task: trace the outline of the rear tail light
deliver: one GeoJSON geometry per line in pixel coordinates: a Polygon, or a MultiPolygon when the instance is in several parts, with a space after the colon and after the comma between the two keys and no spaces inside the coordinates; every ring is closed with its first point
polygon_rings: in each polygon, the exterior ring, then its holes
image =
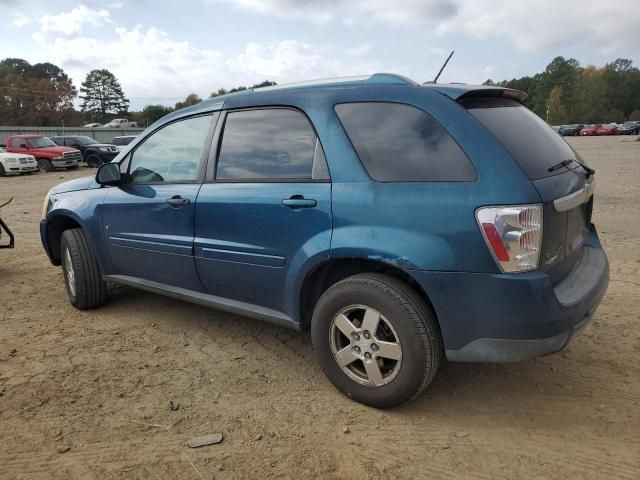
{"type": "Polygon", "coordinates": [[[476,212],[477,221],[484,238],[494,258],[503,272],[524,272],[537,269],[542,241],[542,205],[524,205],[522,206],[488,207],[479,208],[476,212]]]}

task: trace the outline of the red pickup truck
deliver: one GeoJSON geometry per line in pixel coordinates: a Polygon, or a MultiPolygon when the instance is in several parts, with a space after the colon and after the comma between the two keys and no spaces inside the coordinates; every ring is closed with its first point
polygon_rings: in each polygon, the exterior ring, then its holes
{"type": "Polygon", "coordinates": [[[7,152],[29,154],[34,156],[38,163],[39,170],[42,172],[48,172],[52,171],[56,168],[63,168],[71,170],[77,169],[80,161],[82,161],[82,155],[80,151],[74,148],[57,146],[53,141],[46,137],[38,135],[12,135],[7,140],[7,144],[5,149],[7,152]]]}

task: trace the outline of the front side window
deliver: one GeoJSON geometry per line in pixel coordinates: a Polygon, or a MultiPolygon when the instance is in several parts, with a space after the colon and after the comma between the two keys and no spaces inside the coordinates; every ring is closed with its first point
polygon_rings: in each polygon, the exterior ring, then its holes
{"type": "Polygon", "coordinates": [[[212,117],[211,115],[204,115],[174,122],[151,134],[133,153],[131,157],[129,171],[133,183],[187,182],[196,180],[202,153],[212,117]]]}
{"type": "Polygon", "coordinates": [[[296,180],[327,179],[328,173],[323,152],[314,130],[305,115],[299,111],[281,108],[277,109],[269,109],[238,111],[227,113],[217,166],[216,179],[236,181],[249,180],[296,180]],[[324,166],[318,165],[314,170],[314,158],[317,163],[325,162],[324,166]],[[314,177],[315,172],[324,178],[314,177]]]}
{"type": "Polygon", "coordinates": [[[360,102],[335,105],[335,110],[360,160],[370,176],[376,181],[387,182],[472,181],[477,177],[474,167],[464,152],[450,134],[432,117],[422,110],[405,104],[378,102],[360,102]]]}

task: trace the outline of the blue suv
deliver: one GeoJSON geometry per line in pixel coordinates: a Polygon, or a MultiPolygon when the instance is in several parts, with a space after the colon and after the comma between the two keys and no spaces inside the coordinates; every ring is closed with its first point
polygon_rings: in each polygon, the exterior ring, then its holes
{"type": "Polygon", "coordinates": [[[112,163],[103,165],[94,178],[79,178],[54,187],[44,200],[41,239],[53,265],[62,265],[70,303],[78,309],[96,308],[105,302],[107,282],[126,285],[310,332],[317,361],[335,386],[354,400],[376,407],[392,407],[413,399],[430,383],[442,359],[471,362],[512,362],[560,351],[588,323],[605,293],[609,274],[608,262],[591,220],[595,175],[574,150],[544,122],[521,104],[527,95],[511,89],[462,85],[418,84],[395,74],[376,75],[272,87],[219,97],[170,114],[139,135],[112,163]]]}

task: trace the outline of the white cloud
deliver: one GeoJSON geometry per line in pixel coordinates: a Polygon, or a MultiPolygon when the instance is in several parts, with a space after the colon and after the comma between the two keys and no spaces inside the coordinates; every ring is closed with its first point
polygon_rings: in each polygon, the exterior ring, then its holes
{"type": "Polygon", "coordinates": [[[354,47],[346,49],[346,51],[347,55],[354,56],[362,56],[367,54],[371,52],[373,45],[369,43],[364,43],[354,47]]]}
{"type": "Polygon", "coordinates": [[[261,14],[286,18],[302,18],[320,24],[336,19],[341,19],[349,25],[353,25],[356,17],[366,20],[371,19],[396,25],[419,24],[437,20],[455,14],[457,8],[453,0],[404,0],[400,6],[398,0],[327,0],[323,1],[315,0],[204,0],[211,3],[220,2],[231,4],[243,9],[254,11],[261,14]]]}
{"type": "Polygon", "coordinates": [[[168,104],[175,103],[175,98],[183,98],[192,91],[204,97],[221,87],[229,88],[240,85],[248,85],[268,79],[283,82],[374,72],[380,68],[377,62],[351,61],[346,64],[336,59],[335,46],[316,46],[295,40],[286,40],[263,43],[252,42],[234,52],[224,54],[216,50],[198,48],[189,42],[176,40],[167,33],[154,27],[136,26],[130,29],[115,25],[108,16],[102,16],[104,29],[99,38],[81,28],[87,23],[74,10],[54,16],[58,18],[73,19],[75,36],[52,26],[51,16],[41,23],[41,29],[32,35],[50,60],[64,68],[78,87],[90,69],[103,68],[111,70],[121,82],[126,95],[140,101],[132,102],[132,107],[139,108],[144,99],[165,98],[168,104]]]}
{"type": "Polygon", "coordinates": [[[614,2],[604,2],[597,0],[583,0],[577,3],[554,0],[538,0],[534,2],[514,2],[510,0],[463,0],[460,4],[457,16],[442,20],[437,29],[438,33],[464,34],[476,38],[505,37],[513,42],[519,49],[532,52],[545,51],[560,46],[569,47],[577,45],[590,46],[601,52],[612,52],[629,42],[640,43],[640,11],[636,0],[618,0],[614,2]]]}
{"type": "Polygon", "coordinates": [[[21,27],[32,24],[32,18],[27,15],[23,13],[15,13],[11,24],[17,27],[21,27]]]}
{"type": "Polygon", "coordinates": [[[471,38],[485,39],[494,37],[503,38],[514,43],[517,48],[527,51],[544,51],[561,46],[584,46],[602,53],[613,53],[624,46],[627,53],[630,49],[629,44],[640,44],[640,10],[636,0],[617,0],[613,2],[598,0],[565,1],[551,0],[538,0],[534,2],[516,2],[509,0],[381,0],[203,0],[207,2],[222,2],[260,14],[283,18],[303,19],[319,24],[336,21],[350,28],[361,26],[368,27],[372,22],[403,28],[409,27],[420,29],[425,36],[431,33],[458,35],[462,33],[471,38]]]}
{"type": "Polygon", "coordinates": [[[77,7],[69,11],[55,15],[44,15],[40,20],[42,34],[54,34],[70,36],[75,36],[81,34],[85,25],[96,27],[111,22],[111,15],[106,9],[95,10],[81,4],[77,7]]]}

